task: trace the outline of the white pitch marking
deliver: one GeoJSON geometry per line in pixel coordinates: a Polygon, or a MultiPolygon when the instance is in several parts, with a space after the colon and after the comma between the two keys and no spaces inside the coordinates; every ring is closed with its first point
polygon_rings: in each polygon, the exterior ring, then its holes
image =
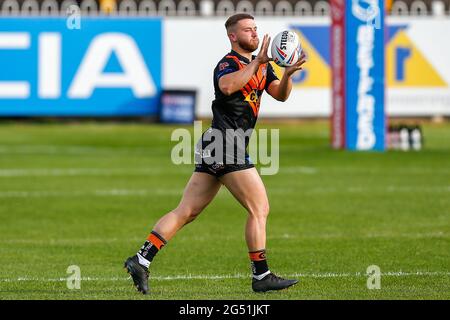
{"type": "MultiPolygon", "coordinates": [[[[219,275],[196,275],[189,274],[185,275],[161,276],[152,276],[151,279],[158,281],[185,280],[210,280],[233,279],[246,279],[251,277],[251,275],[245,274],[219,275]]],[[[295,273],[286,275],[286,277],[320,278],[334,278],[357,277],[368,277],[364,272],[347,273],[325,272],[327,273],[295,273]]],[[[392,277],[397,277],[420,276],[427,277],[432,276],[450,276],[450,272],[441,272],[419,271],[408,272],[398,271],[389,271],[381,274],[381,276],[392,277]]],[[[18,282],[27,281],[50,282],[66,282],[68,278],[49,278],[27,277],[20,277],[16,278],[0,278],[0,282],[18,282]]],[[[81,281],[99,281],[103,282],[114,281],[125,281],[129,280],[129,277],[112,277],[108,278],[94,277],[82,277],[81,281]]]]}
{"type": "Polygon", "coordinates": [[[0,169],[0,177],[18,177],[41,176],[106,176],[127,174],[138,175],[143,175],[180,174],[180,172],[188,171],[183,168],[176,167],[176,170],[170,170],[170,168],[159,168],[151,167],[153,168],[129,169],[118,169],[90,168],[47,168],[25,169],[0,169]]]}
{"type": "MultiPolygon", "coordinates": [[[[122,189],[118,188],[116,189],[84,191],[38,191],[18,190],[0,191],[0,198],[34,198],[57,197],[63,196],[68,197],[93,196],[140,196],[163,195],[181,195],[183,191],[182,189],[163,188],[151,189],[122,189]]],[[[345,189],[340,189],[331,187],[327,188],[305,188],[302,192],[303,195],[314,194],[337,193],[335,192],[343,193],[347,192],[352,193],[364,193],[368,191],[383,192],[409,193],[413,191],[429,192],[434,193],[446,193],[450,192],[450,186],[420,187],[415,188],[405,187],[396,187],[390,186],[384,189],[367,189],[352,187],[345,189]]],[[[291,193],[298,193],[288,188],[276,188],[268,190],[268,194],[281,194],[285,195],[291,193]]]]}
{"type": "Polygon", "coordinates": [[[0,191],[0,198],[36,198],[59,197],[69,197],[92,196],[106,197],[111,196],[140,196],[163,195],[181,195],[183,191],[182,189],[163,189],[159,188],[154,190],[140,189],[131,190],[127,189],[94,190],[85,192],[77,191],[4,191],[0,191]]]}
{"type": "Polygon", "coordinates": [[[288,166],[286,167],[281,167],[279,171],[281,173],[293,173],[308,174],[310,175],[318,173],[318,169],[313,167],[295,166],[288,166]]]}

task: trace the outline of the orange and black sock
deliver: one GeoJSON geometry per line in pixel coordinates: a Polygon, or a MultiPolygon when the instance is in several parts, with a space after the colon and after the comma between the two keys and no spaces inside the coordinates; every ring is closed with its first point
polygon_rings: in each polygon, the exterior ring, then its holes
{"type": "Polygon", "coordinates": [[[251,267],[253,275],[253,278],[260,280],[270,273],[267,262],[266,257],[266,253],[265,249],[264,249],[256,251],[250,252],[249,251],[249,255],[251,262],[251,267]]]}
{"type": "Polygon", "coordinates": [[[167,242],[163,237],[153,230],[148,237],[146,241],[137,254],[139,260],[139,264],[140,264],[146,268],[148,268],[154,257],[161,249],[167,242]]]}

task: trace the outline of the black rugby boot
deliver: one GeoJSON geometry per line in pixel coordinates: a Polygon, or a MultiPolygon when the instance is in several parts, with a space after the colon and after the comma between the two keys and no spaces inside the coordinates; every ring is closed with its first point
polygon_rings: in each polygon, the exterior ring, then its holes
{"type": "Polygon", "coordinates": [[[252,287],[253,291],[258,292],[263,292],[275,290],[280,290],[285,289],[289,287],[298,283],[298,280],[290,280],[279,277],[272,273],[270,273],[262,279],[260,280],[253,278],[252,283],[252,287]]]}
{"type": "Polygon", "coordinates": [[[137,255],[128,258],[123,265],[126,269],[128,274],[130,274],[136,287],[138,291],[144,293],[142,294],[147,294],[149,291],[148,283],[149,273],[143,266],[139,264],[137,255]]]}

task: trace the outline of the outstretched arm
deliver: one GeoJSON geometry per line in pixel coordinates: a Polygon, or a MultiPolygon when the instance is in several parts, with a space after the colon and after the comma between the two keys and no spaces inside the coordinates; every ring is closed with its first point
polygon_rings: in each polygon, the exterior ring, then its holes
{"type": "Polygon", "coordinates": [[[299,59],[297,63],[290,67],[286,67],[282,79],[273,81],[270,84],[267,91],[272,97],[279,101],[286,101],[288,98],[292,89],[292,75],[297,71],[302,70],[302,66],[306,61],[306,56],[304,52],[303,52],[299,59]]]}
{"type": "Polygon", "coordinates": [[[268,47],[270,42],[270,37],[266,34],[263,39],[261,49],[255,59],[244,68],[238,71],[233,72],[225,75],[220,78],[218,83],[221,91],[226,95],[230,95],[244,87],[255,73],[256,73],[260,65],[268,62],[270,59],[267,54],[268,47]]]}

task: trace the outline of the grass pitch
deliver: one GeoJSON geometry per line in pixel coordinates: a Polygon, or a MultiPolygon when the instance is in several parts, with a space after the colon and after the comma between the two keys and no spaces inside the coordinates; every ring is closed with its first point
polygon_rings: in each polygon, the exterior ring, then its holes
{"type": "Polygon", "coordinates": [[[224,188],[197,220],[180,231],[158,255],[151,266],[151,295],[143,296],[136,292],[123,268],[124,259],[136,252],[159,217],[177,205],[184,186],[192,173],[193,165],[176,166],[170,162],[170,150],[176,143],[169,140],[174,127],[142,124],[29,124],[3,123],[0,128],[0,299],[450,299],[450,124],[424,124],[425,150],[418,152],[357,153],[330,150],[328,122],[290,124],[260,124],[258,128],[280,128],[280,171],[276,176],[263,176],[271,204],[268,226],[268,259],[271,270],[282,276],[300,278],[299,284],[285,291],[267,294],[253,294],[250,285],[250,269],[244,237],[245,212],[224,188]],[[378,265],[381,271],[381,289],[368,290],[366,270],[369,265],[378,265]],[[72,265],[80,266],[82,280],[80,290],[67,288],[67,268],[72,265]]]}

